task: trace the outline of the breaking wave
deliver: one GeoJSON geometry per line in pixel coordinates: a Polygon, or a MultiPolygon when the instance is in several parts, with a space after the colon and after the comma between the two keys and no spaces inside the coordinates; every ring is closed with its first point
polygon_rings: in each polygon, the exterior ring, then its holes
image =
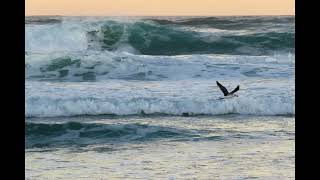
{"type": "Polygon", "coordinates": [[[26,19],[25,29],[25,74],[26,82],[25,95],[26,117],[47,117],[109,114],[120,115],[147,114],[194,115],[246,114],[259,115],[295,115],[294,81],[295,70],[295,38],[294,23],[295,17],[290,17],[142,17],[138,18],[78,17],[30,17],[26,19]],[[220,91],[215,85],[215,81],[220,81],[224,84],[234,87],[240,83],[239,97],[226,100],[217,100],[221,95],[220,91]]]}
{"type": "Polygon", "coordinates": [[[84,54],[80,52],[74,53],[54,53],[26,55],[25,69],[26,71],[26,78],[31,79],[37,79],[79,81],[91,81],[105,79],[151,80],[172,79],[205,78],[214,78],[223,77],[226,73],[231,77],[289,77],[293,75],[293,70],[295,62],[293,55],[255,56],[246,56],[226,55],[222,56],[212,55],[195,55],[173,56],[145,56],[120,53],[102,52],[92,51],[84,54]]]}
{"type": "MultiPolygon", "coordinates": [[[[141,90],[132,91],[126,88],[127,84],[122,87],[117,84],[117,88],[113,87],[109,87],[96,84],[89,84],[86,88],[76,87],[78,85],[62,85],[49,91],[40,87],[36,90],[27,88],[27,96],[25,101],[26,105],[26,117],[47,117],[66,116],[111,114],[118,115],[153,114],[184,115],[209,115],[236,114],[263,115],[295,115],[295,101],[293,89],[289,86],[270,89],[260,90],[252,88],[252,90],[248,89],[237,98],[223,100],[219,100],[220,93],[219,90],[206,91],[202,92],[199,86],[199,90],[191,89],[188,91],[199,91],[188,93],[179,91],[167,92],[157,92],[141,87],[141,90]],[[279,91],[278,93],[272,91],[279,91]]],[[[50,86],[50,84],[44,84],[41,86],[50,86]]],[[[176,87],[177,90],[184,87],[176,87]]],[[[35,89],[37,86],[33,86],[35,89]]]]}
{"type": "Polygon", "coordinates": [[[26,27],[26,51],[50,51],[89,50],[87,49],[114,51],[122,50],[147,55],[170,55],[193,54],[227,54],[260,55],[272,54],[275,51],[294,52],[294,25],[288,32],[288,27],[292,26],[292,17],[287,19],[287,22],[280,18],[282,24],[278,25],[277,19],[259,18],[261,19],[244,19],[240,20],[236,18],[231,19],[211,18],[196,19],[190,20],[186,19],[178,21],[154,19],[139,19],[128,21],[103,20],[97,21],[69,20],[64,21],[60,19],[53,23],[53,19],[47,20],[48,24],[40,25],[35,26],[29,23],[26,27]],[[284,27],[282,22],[284,22],[289,25],[284,27]],[[261,29],[257,31],[258,24],[261,29]]]}

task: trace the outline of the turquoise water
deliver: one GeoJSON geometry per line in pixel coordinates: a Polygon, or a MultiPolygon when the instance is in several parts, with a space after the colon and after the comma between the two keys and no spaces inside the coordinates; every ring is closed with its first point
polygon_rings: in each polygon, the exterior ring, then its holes
{"type": "Polygon", "coordinates": [[[26,17],[25,30],[25,169],[26,179],[269,179],[295,179],[295,27],[295,16],[260,16],[258,17],[26,17]],[[221,100],[222,93],[216,85],[217,80],[231,90],[240,85],[236,98],[221,100]]]}
{"type": "Polygon", "coordinates": [[[164,116],[140,117],[142,116],[112,117],[108,116],[88,117],[27,119],[26,154],[26,177],[33,179],[113,179],[184,179],[188,178],[205,179],[295,179],[294,173],[295,163],[295,121],[293,117],[273,116],[257,116],[226,115],[222,116],[200,116],[196,117],[164,116]]]}

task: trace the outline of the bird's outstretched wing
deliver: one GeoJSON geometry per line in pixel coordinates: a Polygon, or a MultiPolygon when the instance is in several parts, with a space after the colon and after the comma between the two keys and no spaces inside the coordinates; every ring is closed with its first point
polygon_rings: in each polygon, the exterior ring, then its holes
{"type": "Polygon", "coordinates": [[[230,92],[230,94],[234,94],[236,92],[240,89],[239,86],[239,84],[234,90],[230,92]]]}
{"type": "Polygon", "coordinates": [[[223,92],[224,96],[227,96],[228,94],[228,90],[217,81],[216,82],[221,91],[223,92]]]}

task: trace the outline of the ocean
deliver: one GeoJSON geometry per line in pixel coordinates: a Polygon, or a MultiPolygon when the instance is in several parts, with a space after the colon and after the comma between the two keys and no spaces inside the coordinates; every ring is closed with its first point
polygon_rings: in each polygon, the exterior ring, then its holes
{"type": "Polygon", "coordinates": [[[52,16],[30,16],[25,18],[25,179],[273,179],[295,179],[295,16],[179,17],[74,17],[52,16]],[[223,95],[216,84],[218,80],[230,91],[239,85],[238,97],[220,100],[223,95]]]}

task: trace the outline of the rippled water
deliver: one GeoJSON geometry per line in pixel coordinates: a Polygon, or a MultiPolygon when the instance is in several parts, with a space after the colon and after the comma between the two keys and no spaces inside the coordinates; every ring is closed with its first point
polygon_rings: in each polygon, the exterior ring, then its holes
{"type": "Polygon", "coordinates": [[[26,179],[267,179],[294,179],[295,163],[295,30],[295,16],[253,17],[26,17],[25,22],[25,146],[25,171],[26,179]],[[230,91],[239,85],[238,97],[221,100],[222,93],[216,85],[217,80],[230,91]]]}
{"type": "Polygon", "coordinates": [[[183,179],[187,178],[206,179],[294,179],[295,157],[295,123],[293,117],[271,116],[252,116],[226,115],[224,116],[204,116],[186,117],[158,116],[146,117],[136,116],[120,117],[108,116],[90,117],[28,119],[26,123],[49,125],[57,124],[64,125],[73,123],[74,128],[82,124],[82,128],[73,131],[69,130],[65,133],[57,134],[58,128],[45,131],[50,133],[44,135],[42,141],[48,144],[41,147],[32,147],[41,132],[31,129],[25,140],[27,144],[26,155],[26,177],[33,179],[43,179],[48,178],[59,179],[108,179],[112,178],[129,179],[183,179]],[[87,133],[86,137],[91,141],[85,141],[80,133],[87,133]],[[91,125],[99,126],[94,128],[85,128],[91,125]],[[38,136],[34,137],[37,132],[38,136]]]}

